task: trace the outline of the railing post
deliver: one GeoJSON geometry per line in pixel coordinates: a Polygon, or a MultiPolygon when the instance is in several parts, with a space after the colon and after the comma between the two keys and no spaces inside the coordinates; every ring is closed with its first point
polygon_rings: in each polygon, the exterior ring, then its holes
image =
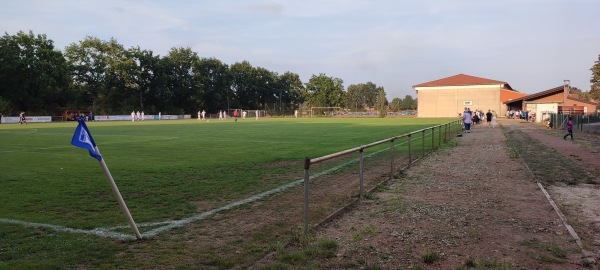
{"type": "Polygon", "coordinates": [[[446,123],[444,126],[444,131],[445,129],[444,136],[444,142],[447,142],[449,138],[448,134],[449,128],[449,124],[451,123],[446,123]]]}
{"type": "Polygon", "coordinates": [[[309,227],[309,182],[310,178],[309,174],[310,164],[310,160],[309,158],[305,158],[304,165],[304,234],[308,233],[309,227]]]}
{"type": "Polygon", "coordinates": [[[442,126],[437,126],[439,127],[438,136],[438,148],[442,147],[441,146],[442,138],[442,126]]]}
{"type": "Polygon", "coordinates": [[[426,156],[425,155],[425,141],[426,133],[426,129],[423,129],[422,134],[422,157],[426,156]]]}
{"type": "Polygon", "coordinates": [[[432,132],[431,141],[431,151],[432,153],[435,149],[435,126],[431,128],[432,132]]]}
{"type": "Polygon", "coordinates": [[[364,194],[364,150],[362,147],[359,152],[360,152],[360,160],[359,164],[360,168],[359,167],[360,186],[360,200],[363,200],[364,194]]]}
{"type": "Polygon", "coordinates": [[[394,167],[394,142],[393,138],[390,142],[391,144],[390,148],[391,154],[391,158],[390,179],[393,179],[394,177],[395,170],[394,167]]]}
{"type": "Polygon", "coordinates": [[[408,134],[407,138],[408,140],[407,145],[408,143],[408,167],[410,167],[412,163],[412,152],[411,148],[412,140],[412,134],[408,134]]]}

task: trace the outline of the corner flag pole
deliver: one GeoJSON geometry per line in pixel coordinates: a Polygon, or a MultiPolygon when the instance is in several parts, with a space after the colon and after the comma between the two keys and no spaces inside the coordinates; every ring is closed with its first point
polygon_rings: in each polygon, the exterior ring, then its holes
{"type": "MultiPolygon", "coordinates": [[[[133,219],[127,206],[121,195],[119,190],[115,183],[115,182],[103,158],[99,162],[109,183],[114,194],[117,198],[118,202],[120,206],[123,210],[134,233],[137,239],[141,241],[142,237],[134,220],[133,219]]],[[[94,146],[95,149],[98,154],[100,154],[99,150],[97,146],[94,146]]]]}
{"type": "Polygon", "coordinates": [[[133,231],[135,235],[138,240],[143,239],[122,197],[106,164],[104,160],[100,154],[99,150],[89,131],[85,122],[82,118],[78,118],[79,125],[77,127],[71,141],[71,144],[77,147],[83,148],[88,150],[91,157],[97,159],[101,166],[114,194],[117,199],[120,206],[124,212],[133,231]]]}

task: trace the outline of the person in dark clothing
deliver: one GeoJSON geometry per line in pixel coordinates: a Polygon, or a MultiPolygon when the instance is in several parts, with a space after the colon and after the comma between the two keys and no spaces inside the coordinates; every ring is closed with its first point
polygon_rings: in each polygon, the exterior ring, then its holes
{"type": "Polygon", "coordinates": [[[486,120],[488,124],[488,128],[490,128],[491,127],[492,119],[493,114],[492,114],[491,110],[487,110],[489,111],[486,114],[486,120]]]}
{"type": "Polygon", "coordinates": [[[573,128],[572,117],[569,117],[567,122],[566,123],[566,127],[568,132],[563,138],[565,141],[568,136],[570,136],[572,141],[573,139],[573,128]]]}

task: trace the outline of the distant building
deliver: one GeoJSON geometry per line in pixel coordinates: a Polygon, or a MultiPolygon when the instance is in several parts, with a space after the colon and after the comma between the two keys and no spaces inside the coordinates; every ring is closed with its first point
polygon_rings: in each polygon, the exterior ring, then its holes
{"type": "Polygon", "coordinates": [[[484,111],[493,110],[501,117],[505,115],[507,107],[504,102],[520,98],[527,95],[511,88],[507,82],[488,79],[463,74],[459,74],[454,76],[415,85],[413,87],[417,93],[418,103],[418,117],[454,117],[463,112],[465,107],[469,107],[472,111],[476,110],[480,110],[484,111]]]}
{"type": "Polygon", "coordinates": [[[586,99],[579,99],[578,94],[570,94],[570,88],[569,81],[566,79],[564,85],[540,92],[504,102],[509,110],[526,110],[536,115],[536,122],[539,122],[547,118],[550,113],[559,113],[575,115],[594,113],[597,103],[586,99]]]}

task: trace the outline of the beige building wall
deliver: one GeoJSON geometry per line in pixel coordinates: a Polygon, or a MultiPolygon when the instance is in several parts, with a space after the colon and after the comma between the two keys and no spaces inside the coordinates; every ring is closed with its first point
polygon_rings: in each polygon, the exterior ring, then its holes
{"type": "Polygon", "coordinates": [[[459,86],[437,87],[416,87],[418,100],[418,117],[456,117],[464,111],[464,107],[469,107],[472,111],[479,110],[486,112],[493,109],[500,117],[503,110],[503,105],[500,100],[500,93],[501,85],[479,85],[477,86],[459,86]]]}

